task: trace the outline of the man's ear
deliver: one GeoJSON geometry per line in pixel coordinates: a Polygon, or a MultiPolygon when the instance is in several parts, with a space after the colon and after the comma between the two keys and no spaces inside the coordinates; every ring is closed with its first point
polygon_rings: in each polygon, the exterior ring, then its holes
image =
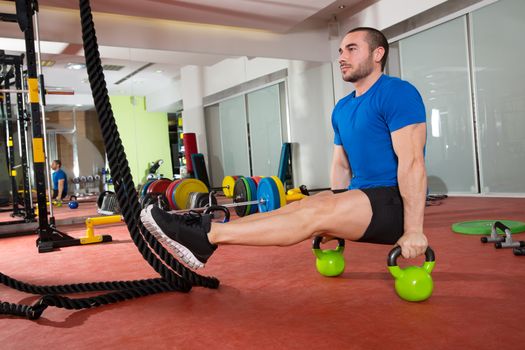
{"type": "Polygon", "coordinates": [[[382,59],[385,53],[385,51],[384,47],[380,46],[374,50],[374,57],[373,57],[375,62],[379,63],[382,59]]]}

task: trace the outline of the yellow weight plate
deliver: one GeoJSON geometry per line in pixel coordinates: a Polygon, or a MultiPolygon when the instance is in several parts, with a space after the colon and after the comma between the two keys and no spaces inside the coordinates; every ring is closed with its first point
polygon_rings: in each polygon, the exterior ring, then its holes
{"type": "Polygon", "coordinates": [[[271,176],[271,177],[275,182],[279,191],[279,196],[281,208],[287,204],[285,191],[284,188],[284,187],[279,177],[275,176],[271,176]]]}
{"type": "Polygon", "coordinates": [[[228,198],[232,198],[234,195],[234,189],[235,183],[239,176],[225,176],[222,183],[222,188],[224,195],[228,198]]]}
{"type": "Polygon", "coordinates": [[[206,185],[202,181],[195,179],[190,178],[188,179],[183,179],[177,186],[175,190],[174,196],[174,200],[177,207],[181,209],[187,209],[187,201],[189,196],[191,192],[197,192],[208,193],[208,189],[206,185]]]}

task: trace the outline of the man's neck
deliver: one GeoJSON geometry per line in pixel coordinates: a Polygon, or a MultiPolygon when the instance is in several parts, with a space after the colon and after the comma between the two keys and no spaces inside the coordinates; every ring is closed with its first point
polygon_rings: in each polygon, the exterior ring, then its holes
{"type": "Polygon", "coordinates": [[[367,92],[370,87],[373,86],[376,81],[381,77],[382,73],[381,71],[375,71],[371,73],[371,74],[364,78],[354,83],[355,90],[356,92],[355,96],[357,97],[362,95],[367,92]]]}

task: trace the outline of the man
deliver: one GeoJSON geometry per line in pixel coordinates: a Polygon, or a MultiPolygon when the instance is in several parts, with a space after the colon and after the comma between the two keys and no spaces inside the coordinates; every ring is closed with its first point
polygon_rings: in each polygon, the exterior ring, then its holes
{"type": "Polygon", "coordinates": [[[68,191],[67,176],[65,172],[61,168],[62,164],[60,160],[53,160],[51,164],[51,169],[54,171],[52,175],[53,189],[53,195],[52,199],[56,200],[59,202],[66,197],[68,191]]]}
{"type": "Polygon", "coordinates": [[[424,153],[426,138],[425,110],[421,97],[415,88],[407,82],[383,74],[388,52],[388,42],[381,32],[371,28],[357,28],[347,33],[339,48],[339,62],[343,80],[354,84],[355,91],[338,102],[333,111],[332,120],[335,135],[331,177],[332,190],[348,189],[348,191],[326,191],[287,205],[275,211],[247,216],[226,224],[212,223],[209,215],[180,215],[167,213],[155,206],[149,206],[142,211],[141,218],[147,229],[192,268],[201,268],[219,245],[226,244],[261,246],[283,246],[292,245],[319,235],[342,238],[347,240],[400,245],[404,258],[412,258],[424,253],[428,244],[423,231],[423,221],[427,186],[424,153]]]}

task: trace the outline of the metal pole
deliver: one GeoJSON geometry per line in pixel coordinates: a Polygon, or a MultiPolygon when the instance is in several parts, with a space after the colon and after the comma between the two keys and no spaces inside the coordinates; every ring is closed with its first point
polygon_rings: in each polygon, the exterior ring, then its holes
{"type": "Polygon", "coordinates": [[[37,193],[38,211],[38,220],[39,224],[38,231],[39,236],[38,241],[39,251],[43,242],[52,242],[53,238],[53,230],[49,224],[46,202],[46,178],[44,141],[42,134],[42,118],[40,112],[40,100],[36,65],[34,35],[33,26],[33,9],[31,0],[16,0],[17,12],[20,12],[20,20],[19,24],[24,34],[26,49],[27,77],[27,86],[30,91],[28,95],[30,106],[30,112],[32,120],[32,146],[34,174],[37,193]]]}
{"type": "MultiPolygon", "coordinates": [[[[262,204],[266,203],[266,200],[261,198],[262,199],[243,202],[238,202],[222,204],[221,203],[220,207],[233,208],[237,207],[242,206],[257,204],[262,204]]],[[[204,206],[206,207],[192,208],[176,210],[169,211],[169,213],[185,213],[191,211],[203,211],[209,208],[209,206],[204,206]]]]}
{"type": "MultiPolygon", "coordinates": [[[[18,187],[16,181],[16,170],[14,169],[15,163],[15,158],[13,135],[13,120],[12,113],[11,98],[10,94],[6,94],[5,97],[6,121],[6,135],[7,149],[8,169],[11,185],[12,194],[13,216],[18,216],[20,213],[18,206],[19,204],[18,187]]],[[[11,73],[5,74],[5,79],[4,83],[7,88],[10,85],[11,73]]]]}
{"type": "Polygon", "coordinates": [[[29,91],[27,90],[19,89],[1,88],[0,89],[0,93],[26,93],[29,91]]]}
{"type": "MultiPolygon", "coordinates": [[[[59,88],[54,88],[56,89],[47,90],[47,89],[44,91],[46,95],[73,95],[76,93],[72,90],[66,90],[59,88]]],[[[25,89],[17,88],[14,89],[10,88],[0,88],[0,93],[29,93],[29,90],[25,89]]]]}
{"type": "MultiPolygon", "coordinates": [[[[33,210],[33,199],[32,190],[33,184],[32,179],[34,179],[33,164],[32,160],[30,156],[29,141],[29,135],[30,119],[26,117],[25,111],[27,106],[26,95],[21,93],[23,107],[21,111],[20,120],[20,124],[23,125],[23,130],[25,141],[25,150],[21,150],[25,152],[27,163],[27,168],[28,176],[27,174],[28,182],[29,202],[31,210],[33,210]]],[[[19,68],[19,72],[21,79],[21,85],[22,89],[25,89],[25,81],[23,78],[24,69],[23,71],[23,66],[22,62],[19,68]]],[[[34,218],[34,211],[33,216],[34,218]]],[[[23,63],[23,57],[22,60],[23,63]]]]}
{"type": "MultiPolygon", "coordinates": [[[[23,182],[24,200],[25,217],[26,221],[33,221],[35,216],[32,204],[32,195],[28,171],[28,153],[25,152],[27,141],[25,127],[26,123],[24,115],[24,101],[22,92],[17,94],[18,134],[21,164],[21,169],[23,182]]],[[[22,76],[23,72],[22,67],[23,55],[21,55],[19,61],[16,62],[15,67],[15,86],[18,90],[22,88],[22,76]]]]}
{"type": "Polygon", "coordinates": [[[37,63],[37,73],[40,80],[40,97],[39,101],[43,131],[42,131],[44,143],[45,161],[46,166],[45,170],[48,193],[49,203],[49,212],[51,217],[55,216],[53,212],[52,197],[52,193],[50,170],[50,164],[48,154],[47,134],[45,111],[44,102],[44,87],[42,83],[42,79],[41,52],[40,45],[39,32],[38,11],[35,11],[33,16],[34,20],[34,28],[36,43],[37,63]]]}

